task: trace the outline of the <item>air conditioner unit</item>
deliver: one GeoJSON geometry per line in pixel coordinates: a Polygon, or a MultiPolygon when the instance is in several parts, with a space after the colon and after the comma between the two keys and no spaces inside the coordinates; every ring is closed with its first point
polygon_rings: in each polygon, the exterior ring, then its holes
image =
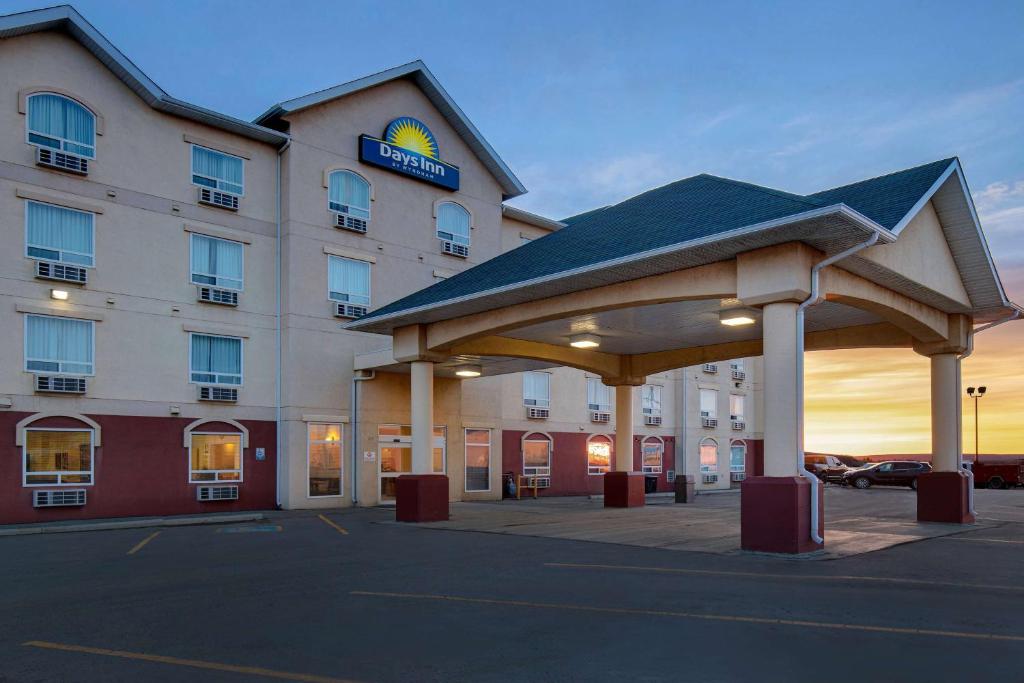
{"type": "Polygon", "coordinates": [[[705,484],[716,484],[718,481],[718,474],[704,474],[701,481],[705,484]]]}
{"type": "Polygon", "coordinates": [[[524,488],[549,488],[551,485],[551,480],[549,476],[529,476],[524,484],[524,488]]]}
{"type": "Polygon", "coordinates": [[[87,493],[85,489],[58,489],[54,490],[33,490],[33,507],[85,506],[87,498],[87,493]]]}
{"type": "Polygon", "coordinates": [[[87,280],[87,271],[85,267],[72,266],[56,263],[41,261],[37,261],[35,268],[36,277],[43,279],[74,283],[79,284],[86,284],[87,280]]]}
{"type": "Polygon", "coordinates": [[[81,175],[88,175],[88,162],[86,158],[48,148],[38,147],[37,152],[36,161],[37,165],[81,175]]]}
{"type": "Polygon", "coordinates": [[[335,317],[355,319],[365,316],[368,312],[368,308],[364,306],[345,303],[335,303],[335,317]]]}
{"type": "Polygon", "coordinates": [[[363,234],[367,233],[368,222],[366,219],[358,218],[340,213],[335,213],[335,227],[363,234]]]}
{"type": "Polygon", "coordinates": [[[217,386],[201,385],[198,389],[198,399],[202,401],[233,402],[237,402],[238,398],[238,388],[221,387],[217,386]]]}
{"type": "Polygon", "coordinates": [[[238,306],[238,291],[223,289],[205,286],[199,286],[197,289],[197,297],[199,301],[204,302],[232,306],[238,306]]]}
{"type": "Polygon", "coordinates": [[[666,470],[666,479],[668,483],[674,483],[676,476],[675,470],[671,469],[666,470]]]}
{"type": "Polygon", "coordinates": [[[469,253],[469,246],[446,240],[441,240],[441,249],[442,253],[455,256],[462,258],[468,257],[469,253]]]}
{"type": "Polygon", "coordinates": [[[238,500],[239,496],[239,487],[234,485],[224,486],[218,486],[205,485],[197,487],[197,501],[203,502],[224,501],[238,500]]]}
{"type": "Polygon", "coordinates": [[[549,408],[528,406],[526,409],[526,414],[528,419],[548,419],[550,414],[549,408]]]}
{"type": "Polygon", "coordinates": [[[705,363],[702,368],[705,373],[714,374],[718,372],[718,368],[717,364],[713,363],[705,363]]]}
{"type": "Polygon", "coordinates": [[[739,420],[733,419],[731,422],[731,426],[733,430],[737,431],[741,431],[745,429],[745,423],[743,420],[739,420]]]}
{"type": "Polygon", "coordinates": [[[701,421],[702,427],[709,428],[717,428],[718,424],[717,418],[711,417],[706,416],[702,414],[701,421]]]}
{"type": "Polygon", "coordinates": [[[662,426],[662,416],[652,415],[645,415],[645,424],[648,426],[662,426]]]}
{"type": "Polygon", "coordinates": [[[741,381],[745,380],[746,375],[745,371],[733,369],[731,372],[732,379],[735,380],[741,381]]]}
{"type": "Polygon", "coordinates": [[[745,472],[732,472],[730,476],[732,482],[739,482],[745,480],[746,476],[745,472]]]}
{"type": "Polygon", "coordinates": [[[73,394],[84,394],[86,390],[86,378],[82,377],[74,377],[55,375],[37,375],[35,379],[35,388],[37,392],[73,394]]]}
{"type": "Polygon", "coordinates": [[[595,423],[605,424],[610,423],[611,417],[611,413],[604,411],[591,411],[590,416],[591,421],[595,423]]]}
{"type": "Polygon", "coordinates": [[[239,197],[233,194],[204,187],[198,188],[198,199],[199,203],[220,208],[237,211],[239,206],[239,197]]]}

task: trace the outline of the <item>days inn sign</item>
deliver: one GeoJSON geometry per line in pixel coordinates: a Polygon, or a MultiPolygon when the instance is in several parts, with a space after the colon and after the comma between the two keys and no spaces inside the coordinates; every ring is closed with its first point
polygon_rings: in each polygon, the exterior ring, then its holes
{"type": "Polygon", "coordinates": [[[438,145],[432,133],[422,122],[410,117],[402,117],[389,122],[381,140],[365,134],[359,137],[359,161],[405,175],[454,191],[459,189],[459,168],[438,159],[438,145]]]}

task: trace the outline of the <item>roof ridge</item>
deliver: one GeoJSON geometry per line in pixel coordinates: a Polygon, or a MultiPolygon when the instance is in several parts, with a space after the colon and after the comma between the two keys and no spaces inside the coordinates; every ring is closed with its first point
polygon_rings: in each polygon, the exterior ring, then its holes
{"type": "Polygon", "coordinates": [[[697,177],[702,176],[721,182],[732,184],[763,193],[782,198],[807,204],[816,208],[823,206],[823,204],[807,196],[795,194],[756,184],[706,173],[702,173],[697,177]]]}
{"type": "Polygon", "coordinates": [[[809,198],[829,192],[840,190],[873,181],[894,176],[927,167],[942,163],[947,165],[959,161],[957,155],[946,159],[941,159],[911,167],[898,170],[859,180],[841,185],[828,188],[806,195],[809,198]]]}

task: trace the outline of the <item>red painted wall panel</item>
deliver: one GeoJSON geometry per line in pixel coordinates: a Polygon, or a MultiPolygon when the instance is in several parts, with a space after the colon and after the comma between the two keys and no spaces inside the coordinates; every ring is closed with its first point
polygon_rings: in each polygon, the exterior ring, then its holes
{"type": "MultiPolygon", "coordinates": [[[[32,487],[22,487],[22,448],[15,445],[17,423],[30,413],[1,413],[0,418],[0,524],[131,516],[155,516],[248,510],[271,509],[275,506],[276,435],[274,421],[239,420],[250,432],[249,446],[243,452],[243,480],[240,484],[239,500],[200,503],[196,499],[196,484],[188,484],[189,467],[187,450],[183,445],[184,430],[194,420],[190,418],[87,415],[102,427],[102,445],[94,450],[94,484],[87,487],[87,504],[83,507],[32,508],[32,487]],[[255,461],[256,448],[265,448],[266,460],[255,461]]],[[[79,422],[63,418],[48,418],[34,423],[30,427],[88,427],[79,422]]],[[[207,423],[197,431],[236,431],[232,426],[222,423],[207,423]]]]}

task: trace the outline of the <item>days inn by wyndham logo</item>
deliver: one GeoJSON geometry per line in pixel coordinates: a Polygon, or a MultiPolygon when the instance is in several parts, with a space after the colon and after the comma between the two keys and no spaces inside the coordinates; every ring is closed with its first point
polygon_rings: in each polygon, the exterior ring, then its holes
{"type": "Polygon", "coordinates": [[[436,139],[426,125],[412,117],[399,117],[388,124],[381,139],[363,134],[359,140],[359,157],[362,162],[383,168],[451,190],[459,190],[459,168],[440,160],[436,139]]]}

